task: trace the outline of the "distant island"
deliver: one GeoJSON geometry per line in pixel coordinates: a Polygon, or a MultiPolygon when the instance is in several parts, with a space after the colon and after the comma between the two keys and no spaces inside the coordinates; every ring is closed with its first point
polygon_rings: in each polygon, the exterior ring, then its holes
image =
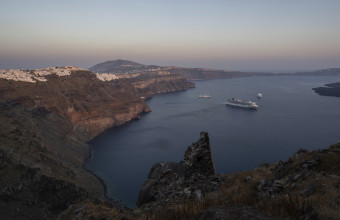
{"type": "Polygon", "coordinates": [[[340,97],[340,82],[336,82],[338,83],[325,84],[325,85],[326,86],[322,87],[313,88],[314,91],[320,95],[327,96],[331,96],[340,97]]]}
{"type": "Polygon", "coordinates": [[[178,74],[184,76],[188,80],[202,80],[223,79],[235,77],[262,76],[277,76],[275,75],[284,76],[340,76],[340,68],[331,68],[312,71],[305,72],[283,73],[261,72],[236,71],[232,70],[223,70],[204,68],[189,68],[173,66],[146,65],[131,61],[127,60],[118,59],[116,60],[103,62],[95,65],[89,68],[90,71],[94,73],[102,73],[118,75],[145,74],[178,74]]]}
{"type": "Polygon", "coordinates": [[[127,60],[117,59],[119,60],[108,61],[94,65],[88,69],[94,73],[109,73],[117,75],[132,74],[150,73],[159,74],[178,74],[183,76],[189,80],[203,80],[220,79],[236,77],[255,76],[272,75],[272,73],[258,72],[246,72],[234,71],[222,70],[203,68],[189,68],[170,66],[146,65],[127,60]]]}

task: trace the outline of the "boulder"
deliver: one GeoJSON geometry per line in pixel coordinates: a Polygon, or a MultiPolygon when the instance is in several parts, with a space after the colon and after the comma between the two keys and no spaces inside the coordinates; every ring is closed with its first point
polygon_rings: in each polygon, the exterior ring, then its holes
{"type": "Polygon", "coordinates": [[[195,200],[199,200],[203,198],[205,193],[217,190],[221,183],[221,179],[217,177],[212,156],[208,133],[206,132],[200,132],[200,139],[196,142],[189,146],[185,153],[183,161],[177,163],[173,162],[163,163],[156,163],[151,169],[148,175],[148,178],[143,185],[139,193],[139,197],[137,203],[138,207],[146,204],[158,206],[177,203],[186,199],[195,200]]]}
{"type": "Polygon", "coordinates": [[[207,132],[201,132],[199,141],[198,141],[190,146],[188,148],[185,153],[183,163],[186,166],[190,169],[191,169],[191,172],[199,173],[206,176],[212,175],[216,175],[214,164],[212,157],[210,142],[209,137],[207,132]]]}

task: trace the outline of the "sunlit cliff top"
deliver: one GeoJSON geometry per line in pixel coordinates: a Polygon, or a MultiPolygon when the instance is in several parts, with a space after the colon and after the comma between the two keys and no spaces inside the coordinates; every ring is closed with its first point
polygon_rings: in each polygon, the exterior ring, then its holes
{"type": "Polygon", "coordinates": [[[45,82],[48,80],[44,77],[48,75],[54,74],[60,77],[70,75],[72,71],[83,70],[85,70],[84,69],[74,66],[64,66],[62,67],[51,67],[40,69],[27,70],[19,69],[14,69],[0,70],[0,78],[9,80],[35,83],[38,81],[45,82]]]}

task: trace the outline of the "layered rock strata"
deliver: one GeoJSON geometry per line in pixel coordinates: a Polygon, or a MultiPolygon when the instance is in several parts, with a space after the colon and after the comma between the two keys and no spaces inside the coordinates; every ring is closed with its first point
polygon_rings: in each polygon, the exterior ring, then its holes
{"type": "Polygon", "coordinates": [[[160,74],[159,74],[144,73],[139,75],[139,76],[129,80],[137,91],[143,94],[148,97],[154,95],[152,94],[156,94],[168,92],[172,92],[184,90],[195,87],[195,84],[191,82],[188,82],[186,78],[180,75],[160,74]]]}
{"type": "Polygon", "coordinates": [[[150,111],[150,109],[144,102],[131,84],[127,82],[113,82],[109,83],[98,80],[95,75],[87,71],[76,71],[69,75],[60,77],[56,75],[46,75],[47,82],[28,83],[26,82],[15,82],[7,80],[0,80],[0,96],[8,99],[12,99],[28,107],[42,107],[49,111],[57,114],[66,119],[71,121],[73,125],[84,128],[90,133],[92,137],[97,135],[106,129],[113,126],[122,124],[135,118],[138,118],[140,113],[150,111]]]}
{"type": "MultiPolygon", "coordinates": [[[[104,188],[102,183],[93,175],[83,168],[84,161],[89,155],[89,146],[85,143],[106,129],[113,126],[117,126],[140,117],[140,113],[152,111],[144,102],[145,95],[152,96],[152,89],[147,94],[137,90],[133,84],[137,79],[109,80],[100,80],[91,72],[70,67],[48,68],[42,70],[28,71],[20,70],[14,71],[3,71],[0,80],[0,209],[0,219],[53,219],[72,204],[86,200],[96,203],[104,198],[104,188]],[[39,81],[36,77],[43,77],[39,81]]],[[[188,89],[189,82],[169,88],[188,89]]],[[[114,206],[121,208],[118,204],[114,203],[114,206]]],[[[142,83],[143,78],[138,81],[142,83]]],[[[164,90],[168,90],[167,86],[164,90]]]]}
{"type": "Polygon", "coordinates": [[[187,200],[193,201],[203,199],[205,193],[217,190],[222,181],[216,175],[212,157],[211,148],[208,135],[206,132],[201,132],[199,140],[188,147],[185,153],[184,160],[178,163],[171,162],[165,163],[158,163],[153,166],[148,176],[148,178],[140,190],[137,205],[147,207],[147,206],[158,207],[181,203],[187,200]]]}
{"type": "Polygon", "coordinates": [[[54,218],[58,213],[67,208],[70,204],[81,201],[86,198],[91,199],[98,199],[103,198],[104,189],[100,181],[88,172],[83,169],[83,161],[88,156],[89,152],[88,146],[83,142],[91,137],[86,131],[73,126],[71,122],[54,113],[50,112],[43,108],[28,108],[15,101],[6,100],[0,99],[0,208],[0,219],[45,219],[54,218]]]}

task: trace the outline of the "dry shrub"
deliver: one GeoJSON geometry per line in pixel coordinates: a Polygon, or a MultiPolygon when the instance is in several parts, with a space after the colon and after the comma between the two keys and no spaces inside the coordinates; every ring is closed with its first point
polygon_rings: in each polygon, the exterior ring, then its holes
{"type": "Polygon", "coordinates": [[[296,187],[290,188],[286,188],[279,194],[274,196],[260,199],[256,196],[258,192],[257,187],[262,179],[271,180],[275,179],[274,175],[270,171],[275,165],[264,165],[257,168],[252,171],[235,173],[219,176],[225,181],[217,192],[206,194],[204,199],[200,202],[187,201],[180,205],[176,205],[160,210],[147,213],[136,219],[141,219],[145,220],[150,219],[189,219],[197,219],[199,212],[213,206],[227,206],[243,205],[255,207],[270,215],[280,217],[288,217],[292,219],[297,219],[301,216],[309,212],[313,209],[317,212],[320,219],[340,219],[340,205],[334,201],[340,196],[340,187],[335,187],[336,183],[340,182],[340,151],[338,151],[340,144],[333,146],[329,152],[321,153],[316,151],[302,153],[299,158],[296,158],[282,170],[282,175],[294,175],[301,170],[302,164],[315,158],[320,157],[320,163],[310,168],[308,176],[294,181],[296,187]],[[314,188],[311,193],[305,194],[300,193],[302,190],[307,189],[311,184],[314,188]]]}
{"type": "Polygon", "coordinates": [[[159,220],[172,220],[181,219],[192,220],[197,219],[197,217],[200,211],[204,210],[211,206],[215,205],[218,203],[216,200],[204,199],[204,200],[197,202],[187,201],[182,204],[176,205],[170,206],[172,207],[161,208],[148,212],[147,212],[142,215],[135,218],[137,220],[148,220],[152,219],[159,220]]]}
{"type": "Polygon", "coordinates": [[[266,212],[267,213],[271,213],[271,215],[276,216],[284,216],[297,217],[302,215],[306,209],[306,204],[305,199],[299,196],[286,194],[287,195],[278,196],[270,198],[263,199],[256,204],[256,207],[266,212]]]}

